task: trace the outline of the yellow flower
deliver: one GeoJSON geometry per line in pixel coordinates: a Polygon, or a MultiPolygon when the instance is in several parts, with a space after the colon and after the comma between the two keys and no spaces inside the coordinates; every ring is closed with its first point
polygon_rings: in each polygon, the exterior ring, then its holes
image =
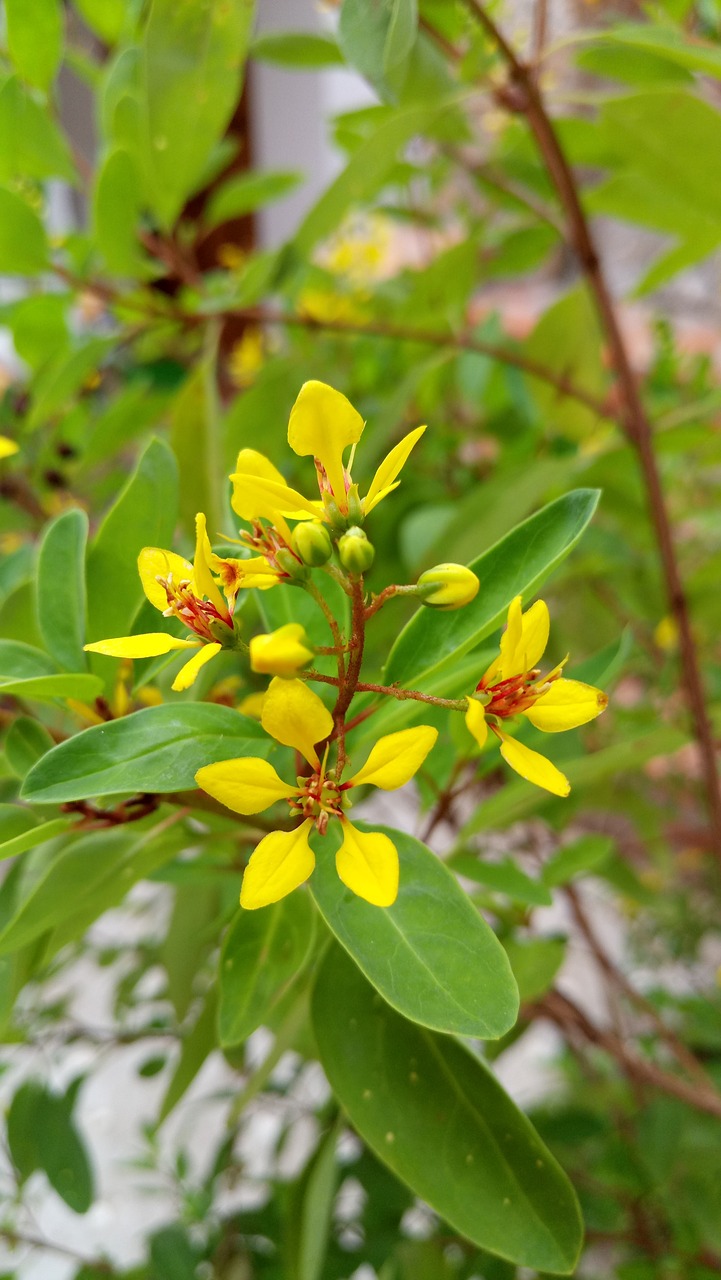
{"type": "Polygon", "coordinates": [[[309,499],[286,484],[280,472],[262,455],[249,450],[241,450],[236,471],[231,477],[234,487],[232,506],[241,518],[252,521],[266,518],[284,532],[283,536],[290,541],[287,519],[314,519],[332,523],[360,523],[399,483],[397,478],[413,447],[425,430],[424,425],[408,433],[388,454],[377,470],[366,495],[361,499],[351,477],[352,454],[346,465],[344,458],[346,450],[356,445],[364,429],[364,421],[345,396],[320,381],[308,381],[303,385],[291,412],[288,429],[288,442],[297,455],[314,457],[321,501],[309,499]]]}
{"type": "Polygon", "coordinates": [[[523,614],[520,595],[509,606],[507,627],[500,644],[500,652],[479,683],[473,696],[469,698],[465,718],[469,730],[480,746],[485,744],[489,726],[501,742],[501,753],[508,764],[525,779],[559,796],[567,796],[571,788],[567,778],[545,757],[511,738],[501,726],[506,719],[522,714],[537,728],[545,732],[559,732],[577,727],[597,717],[607,706],[608,698],[602,691],[580,682],[560,677],[567,658],[543,677],[537,665],[546,648],[550,626],[549,612],[545,602],[539,600],[523,614]]]}
{"type": "Polygon", "coordinates": [[[306,634],[301,624],[289,623],[271,633],[257,635],[250,639],[250,663],[252,670],[258,673],[290,678],[297,676],[298,672],[314,657],[314,651],[309,648],[306,634]]]}
{"type": "Polygon", "coordinates": [[[422,589],[422,603],[430,607],[442,610],[454,610],[470,603],[478,593],[480,583],[476,574],[466,566],[454,563],[444,562],[424,571],[418,578],[417,586],[422,589]]]}
{"type": "Polygon", "coordinates": [[[264,364],[265,356],[265,345],[262,331],[256,327],[249,327],[231,349],[228,359],[228,373],[235,386],[240,389],[246,388],[252,385],[257,374],[264,364]]]}
{"type": "Polygon", "coordinates": [[[0,435],[0,459],[11,456],[20,450],[17,443],[7,437],[0,435]]]}
{"type": "Polygon", "coordinates": [[[273,679],[265,698],[260,719],[264,728],[275,740],[300,752],[311,768],[310,775],[298,777],[295,784],[286,783],[267,760],[251,757],[207,765],[197,772],[196,781],[207,793],[232,810],[245,815],[261,812],[279,800],[288,800],[291,812],[302,820],[293,831],[274,831],[264,837],[256,848],[245,871],[240,900],[243,907],[253,910],[279,900],[309,878],[315,866],[315,856],[308,839],[313,826],[324,835],[331,817],[341,821],[343,840],[335,858],[339,877],[354,893],[377,906],[391,906],[397,895],[399,875],[398,852],[390,839],[382,833],[361,832],[348,821],[343,812],[345,793],[354,786],[370,784],[387,791],[403,786],[418,770],[437,739],[436,729],[422,725],[380,738],[365,763],[349,781],[338,783],[334,771],[326,768],[327,749],[322,760],[316,747],[326,742],[333,729],[333,718],[319,697],[300,680],[273,679]]]}
{"type": "Polygon", "coordinates": [[[196,546],[193,564],[173,552],[154,547],[143,548],[138,558],[138,568],[145,595],[164,617],[177,617],[193,635],[193,639],[183,639],[161,632],[113,638],[85,645],[86,650],[111,656],[135,659],[157,656],[177,650],[197,650],[175,677],[172,688],[177,691],[189,688],[194,682],[201,668],[224,648],[236,648],[232,609],[235,594],[226,592],[226,599],[221,593],[213,573],[223,561],[213,554],[207,533],[205,516],[200,512],[196,517],[196,546]]]}

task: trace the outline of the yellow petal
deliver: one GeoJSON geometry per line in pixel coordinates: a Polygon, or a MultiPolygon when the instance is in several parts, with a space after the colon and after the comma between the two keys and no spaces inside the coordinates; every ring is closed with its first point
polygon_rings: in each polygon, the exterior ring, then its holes
{"type": "Polygon", "coordinates": [[[366,516],[396,486],[395,481],[416,443],[425,431],[427,427],[421,426],[407,434],[389,453],[377,469],[367,494],[363,502],[363,508],[366,516]]]}
{"type": "Polygon", "coordinates": [[[317,767],[320,762],[314,745],[325,739],[333,729],[333,718],[318,696],[300,680],[289,680],[276,677],[270,682],[262,712],[261,722],[265,730],[280,743],[298,750],[312,766],[317,767]]]}
{"type": "Polygon", "coordinates": [[[308,841],[308,836],[313,824],[312,819],[307,819],[293,832],[272,832],[263,838],[252,855],[244,874],[240,898],[241,907],[252,910],[274,903],[285,896],[309,878],[315,866],[315,857],[308,841]]]}
{"type": "MultiPolygon", "coordinates": [[[[275,518],[278,514],[273,504],[269,504],[253,487],[235,483],[235,479],[231,475],[234,485],[232,504],[233,508],[242,519],[251,522],[260,518],[268,519],[276,523],[275,518]]],[[[236,472],[242,477],[269,480],[281,486],[286,486],[283,475],[266,456],[254,449],[240,449],[236,464],[236,472]]],[[[289,536],[289,530],[282,516],[279,516],[282,535],[289,536]]]]}
{"type": "Polygon", "coordinates": [[[467,700],[467,708],[465,714],[465,724],[480,747],[484,746],[487,738],[488,728],[485,716],[485,709],[479,700],[472,697],[467,700]]]}
{"type": "Polygon", "coordinates": [[[203,513],[197,513],[195,518],[196,530],[196,541],[194,561],[194,575],[196,587],[199,594],[206,597],[223,616],[227,616],[228,612],[227,606],[219,590],[211,571],[211,563],[219,558],[214,557],[207,532],[206,518],[203,513]]]}
{"type": "Polygon", "coordinates": [[[259,691],[253,693],[247,694],[238,705],[237,710],[241,713],[249,717],[260,720],[266,695],[265,691],[259,691]]]}
{"type": "Polygon", "coordinates": [[[230,478],[233,483],[232,507],[241,518],[250,521],[263,518],[268,520],[281,530],[287,541],[290,536],[284,517],[297,519],[318,518],[322,511],[319,503],[314,503],[284,483],[235,472],[230,478]],[[247,516],[244,512],[253,513],[247,516]]]}
{"type": "Polygon", "coordinates": [[[578,681],[560,678],[554,682],[548,692],[541,696],[533,706],[527,709],[524,713],[534,726],[546,732],[559,732],[577,727],[592,720],[604,711],[608,702],[607,695],[595,688],[578,681]]]}
{"type": "Polygon", "coordinates": [[[244,559],[214,557],[214,566],[219,575],[224,592],[228,600],[233,600],[241,588],[255,588],[266,589],[277,584],[279,577],[278,571],[262,557],[255,557],[244,559]]]}
{"type": "Polygon", "coordinates": [[[546,648],[550,629],[550,621],[548,608],[544,601],[538,600],[521,616],[521,632],[512,649],[509,643],[504,654],[504,678],[529,671],[536,667],[546,648]]]}
{"type": "Polygon", "coordinates": [[[198,770],[194,779],[206,793],[233,811],[245,815],[261,812],[279,800],[296,795],[297,788],[284,782],[270,763],[262,758],[246,757],[207,765],[198,770]]]}
{"type": "Polygon", "coordinates": [[[406,784],[418,770],[437,740],[438,732],[434,727],[422,725],[381,737],[372,749],[365,764],[351,780],[353,785],[372,785],[384,790],[393,790],[406,784]]]}
{"type": "Polygon", "coordinates": [[[174,691],[182,691],[192,686],[201,668],[219,653],[222,647],[219,643],[208,643],[203,645],[202,649],[187,662],[183,666],[177,674],[171,686],[174,691]]]}
{"type": "Polygon", "coordinates": [[[526,780],[560,797],[568,796],[570,789],[568,779],[544,756],[503,733],[499,733],[501,740],[501,754],[509,765],[526,780]]]}
{"type": "Polygon", "coordinates": [[[166,609],[168,604],[166,592],[157,580],[158,576],[165,579],[171,577],[176,586],[180,581],[189,580],[194,589],[194,571],[191,563],[176,553],[153,547],[144,547],[138,557],[138,568],[145,595],[155,607],[162,611],[166,609]]]}
{"type": "Polygon", "coordinates": [[[13,455],[19,451],[19,445],[14,441],[0,434],[0,459],[13,455]]]}
{"type": "Polygon", "coordinates": [[[379,907],[390,907],[397,897],[399,878],[399,863],[396,847],[388,837],[379,832],[361,832],[345,819],[342,821],[344,840],[336,855],[336,868],[341,881],[358,896],[379,907]]]}
{"type": "Polygon", "coordinates": [[[344,511],[346,505],[346,496],[343,457],[346,448],[360,439],[365,424],[360,415],[344,395],[321,381],[310,380],[303,385],[291,412],[288,430],[288,443],[299,456],[311,455],[321,461],[336,501],[344,511]]]}
{"type": "Polygon", "coordinates": [[[134,659],[157,656],[176,650],[197,648],[202,641],[179,639],[165,633],[147,633],[136,636],[113,638],[85,645],[85,650],[115,657],[122,657],[134,659]]]}
{"type": "Polygon", "coordinates": [[[289,623],[268,634],[257,635],[250,640],[250,664],[253,671],[288,678],[296,677],[298,673],[314,656],[313,650],[309,648],[306,633],[301,624],[289,623]]]}

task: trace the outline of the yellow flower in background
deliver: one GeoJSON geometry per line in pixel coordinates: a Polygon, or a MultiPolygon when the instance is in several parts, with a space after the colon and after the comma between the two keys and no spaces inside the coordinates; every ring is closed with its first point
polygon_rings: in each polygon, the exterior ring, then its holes
{"type": "Polygon", "coordinates": [[[314,458],[321,500],[312,500],[286,485],[282,476],[268,460],[253,451],[241,450],[236,471],[231,477],[233,484],[232,508],[244,519],[270,519],[277,527],[287,526],[287,519],[314,519],[332,523],[345,520],[357,525],[400,483],[397,478],[414,446],[425,430],[424,425],[408,433],[389,453],[377,469],[367,493],[361,500],[351,474],[353,455],[365,427],[364,421],[346,397],[327,384],[313,380],[303,385],[291,412],[288,429],[288,442],[296,454],[314,458]],[[248,453],[253,453],[253,467],[248,467],[248,453]],[[346,463],[344,456],[349,448],[353,451],[346,463]]]}
{"type": "Polygon", "coordinates": [[[590,721],[603,712],[609,702],[606,694],[589,685],[560,677],[567,658],[544,676],[536,666],[546,649],[550,627],[549,611],[544,601],[538,601],[523,614],[521,596],[516,596],[509,608],[507,626],[501,640],[500,653],[480,681],[473,696],[469,698],[465,718],[468,729],[481,747],[485,744],[489,726],[501,742],[501,753],[508,764],[525,779],[559,796],[567,796],[571,788],[567,778],[544,756],[512,738],[501,726],[506,719],[523,714],[537,729],[552,733],[572,729],[590,721]]]}
{"type": "Polygon", "coordinates": [[[154,547],[143,548],[138,558],[138,569],[146,597],[166,617],[177,617],[192,634],[194,639],[183,639],[161,632],[112,638],[85,645],[85,650],[110,656],[134,659],[158,656],[177,650],[197,650],[175,677],[172,688],[177,691],[189,688],[194,682],[201,668],[223,649],[236,647],[232,610],[232,599],[224,598],[213,574],[219,559],[212,551],[207,533],[205,516],[200,512],[196,517],[196,546],[193,564],[174,552],[154,547]]]}
{"type": "Polygon", "coordinates": [[[0,435],[0,459],[11,456],[19,451],[19,445],[14,441],[3,435],[0,435]]]}
{"type": "Polygon", "coordinates": [[[248,327],[239,340],[233,346],[228,357],[228,372],[231,380],[237,388],[242,389],[252,386],[257,374],[265,362],[265,344],[262,331],[256,327],[248,327]]]}
{"type": "Polygon", "coordinates": [[[323,836],[332,817],[341,821],[343,841],[336,855],[336,867],[342,882],[356,894],[376,906],[390,906],[397,896],[399,876],[398,853],[390,838],[379,832],[361,832],[348,821],[343,811],[346,792],[355,786],[372,785],[388,791],[402,786],[414,776],[436,741],[437,731],[429,726],[419,726],[382,737],[374,746],[365,764],[346,782],[339,783],[318,750],[333,732],[333,718],[319,697],[300,680],[273,679],[266,694],[261,713],[262,726],[277,741],[298,751],[311,767],[310,775],[298,777],[295,784],[285,782],[267,760],[250,757],[203,766],[195,775],[198,786],[232,811],[245,815],[261,812],[279,800],[287,800],[291,813],[302,820],[293,831],[273,831],[261,840],[251,857],[244,875],[240,901],[246,909],[258,909],[282,898],[309,878],[315,866],[315,855],[308,842],[313,826],[323,836]]]}
{"type": "Polygon", "coordinates": [[[301,624],[289,623],[271,633],[256,635],[249,641],[251,669],[255,672],[288,678],[296,677],[301,669],[313,658],[314,652],[309,646],[308,638],[301,624]]]}

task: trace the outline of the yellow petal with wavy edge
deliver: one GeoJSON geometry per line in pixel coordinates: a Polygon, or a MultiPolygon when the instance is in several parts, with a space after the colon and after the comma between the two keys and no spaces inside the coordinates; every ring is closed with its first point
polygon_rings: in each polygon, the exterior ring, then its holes
{"type": "Polygon", "coordinates": [[[176,650],[199,648],[203,641],[179,639],[162,632],[160,633],[147,633],[135,636],[112,638],[84,645],[84,650],[109,656],[136,659],[157,656],[176,650]]]}
{"type": "Polygon", "coordinates": [[[310,877],[315,866],[315,856],[308,842],[308,836],[313,824],[312,819],[307,819],[293,832],[272,832],[263,838],[252,855],[244,874],[240,898],[240,903],[243,908],[251,910],[263,907],[280,900],[310,877]]]}
{"type": "Polygon", "coordinates": [[[19,445],[14,441],[5,436],[0,435],[0,459],[11,456],[19,451],[19,445]]]}
{"type": "Polygon", "coordinates": [[[499,732],[501,740],[501,754],[508,764],[526,780],[560,797],[566,797],[570,791],[570,784],[565,776],[544,756],[503,733],[499,732]]]}
{"type": "Polygon", "coordinates": [[[199,594],[206,597],[224,617],[228,615],[227,605],[222,596],[211,571],[211,564],[218,559],[213,553],[207,531],[206,518],[204,513],[197,513],[195,518],[196,534],[196,541],[194,561],[194,574],[196,587],[199,594]]]}
{"type": "Polygon", "coordinates": [[[165,579],[171,577],[176,586],[180,581],[190,581],[191,589],[195,589],[194,570],[192,564],[179,554],[154,547],[144,547],[139,554],[137,563],[143,589],[146,596],[155,607],[164,612],[168,605],[166,591],[157,580],[158,576],[165,579]]]}
{"type": "Polygon", "coordinates": [[[366,762],[350,781],[354,785],[372,785],[383,790],[394,790],[406,784],[419,769],[437,740],[438,731],[430,726],[421,725],[381,737],[372,749],[366,762]]]}
{"type": "Polygon", "coordinates": [[[258,673],[274,675],[286,678],[293,678],[314,657],[314,651],[308,647],[308,640],[303,626],[296,623],[289,623],[268,634],[257,635],[250,640],[250,663],[252,670],[258,673]]]}
{"type": "Polygon", "coordinates": [[[323,382],[312,380],[303,384],[291,412],[288,429],[288,443],[299,456],[311,455],[322,463],[334,497],[341,510],[346,510],[346,495],[343,456],[345,449],[359,440],[365,427],[362,417],[343,394],[323,382]]]}
{"type": "Polygon", "coordinates": [[[367,494],[362,503],[366,517],[375,506],[397,486],[396,479],[406,462],[414,446],[426,430],[424,425],[408,433],[388,454],[376,471],[367,494]]]}
{"type": "Polygon", "coordinates": [[[553,733],[575,728],[594,719],[604,711],[608,703],[608,696],[596,688],[578,681],[561,678],[555,681],[548,692],[541,696],[533,706],[524,711],[524,715],[540,730],[553,733]]]}
{"type": "Polygon", "coordinates": [[[341,881],[358,896],[375,906],[390,907],[397,897],[399,878],[399,862],[396,847],[388,837],[379,832],[361,832],[344,818],[342,822],[344,840],[336,855],[336,868],[341,881]]]}
{"type": "Polygon", "coordinates": [[[312,766],[318,767],[320,763],[315,744],[325,739],[333,729],[333,718],[318,696],[300,680],[291,680],[275,677],[271,682],[267,692],[261,718],[262,727],[280,743],[298,750],[312,766]]]}
{"type": "Polygon", "coordinates": [[[488,727],[485,716],[485,709],[478,700],[472,697],[467,700],[467,707],[464,718],[467,727],[481,749],[485,744],[488,732],[488,727]]]}
{"type": "Polygon", "coordinates": [[[215,657],[222,647],[219,643],[206,643],[203,648],[186,663],[181,668],[174,679],[171,687],[175,691],[182,691],[192,686],[202,667],[215,657]]]}
{"type": "Polygon", "coordinates": [[[290,534],[284,517],[295,519],[321,518],[323,508],[319,502],[313,502],[297,491],[282,483],[241,473],[233,473],[230,477],[233,484],[232,507],[241,518],[251,521],[263,517],[279,528],[285,539],[289,540],[290,534]],[[249,510],[253,515],[242,515],[249,510]]]}
{"type": "Polygon", "coordinates": [[[245,757],[202,766],[195,775],[195,780],[206,793],[233,811],[245,815],[261,812],[279,800],[289,798],[297,793],[297,788],[286,783],[267,760],[254,757],[245,757]]]}

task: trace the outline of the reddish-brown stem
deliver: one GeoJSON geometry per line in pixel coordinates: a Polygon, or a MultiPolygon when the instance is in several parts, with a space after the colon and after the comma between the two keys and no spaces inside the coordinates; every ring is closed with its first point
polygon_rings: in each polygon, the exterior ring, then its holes
{"type": "Polygon", "coordinates": [[[622,400],[622,423],[627,437],[637,456],[645,485],[649,509],[667,589],[668,603],[678,627],[683,680],[701,757],[714,852],[721,860],[721,790],[716,762],[716,749],[690,619],[688,606],[677,558],[674,535],[654,449],[652,426],[641,397],[615,307],[571,169],[548,114],[532,68],[523,63],[478,0],[465,0],[466,6],[497,45],[509,67],[510,83],[498,98],[509,109],[525,115],[566,217],[568,242],[574,248],[595,303],[608,343],[611,361],[622,400]]]}
{"type": "MultiPolygon", "coordinates": [[[[413,700],[447,709],[462,711],[466,709],[467,699],[448,699],[423,693],[417,690],[409,689],[402,689],[394,685],[389,686],[373,683],[357,681],[353,685],[353,693],[371,692],[384,696],[388,696],[400,701],[413,700]]],[[[332,685],[338,687],[339,683],[336,677],[330,676],[312,669],[308,669],[300,674],[304,679],[332,685]]],[[[366,712],[361,716],[366,719],[366,712]]]]}
{"type": "Polygon", "coordinates": [[[336,779],[340,781],[346,760],[345,745],[345,717],[358,687],[358,678],[362,665],[365,636],[365,615],[363,581],[362,576],[351,580],[351,623],[350,654],[343,681],[339,684],[338,695],[333,713],[334,725],[333,736],[337,742],[336,779]]]}

